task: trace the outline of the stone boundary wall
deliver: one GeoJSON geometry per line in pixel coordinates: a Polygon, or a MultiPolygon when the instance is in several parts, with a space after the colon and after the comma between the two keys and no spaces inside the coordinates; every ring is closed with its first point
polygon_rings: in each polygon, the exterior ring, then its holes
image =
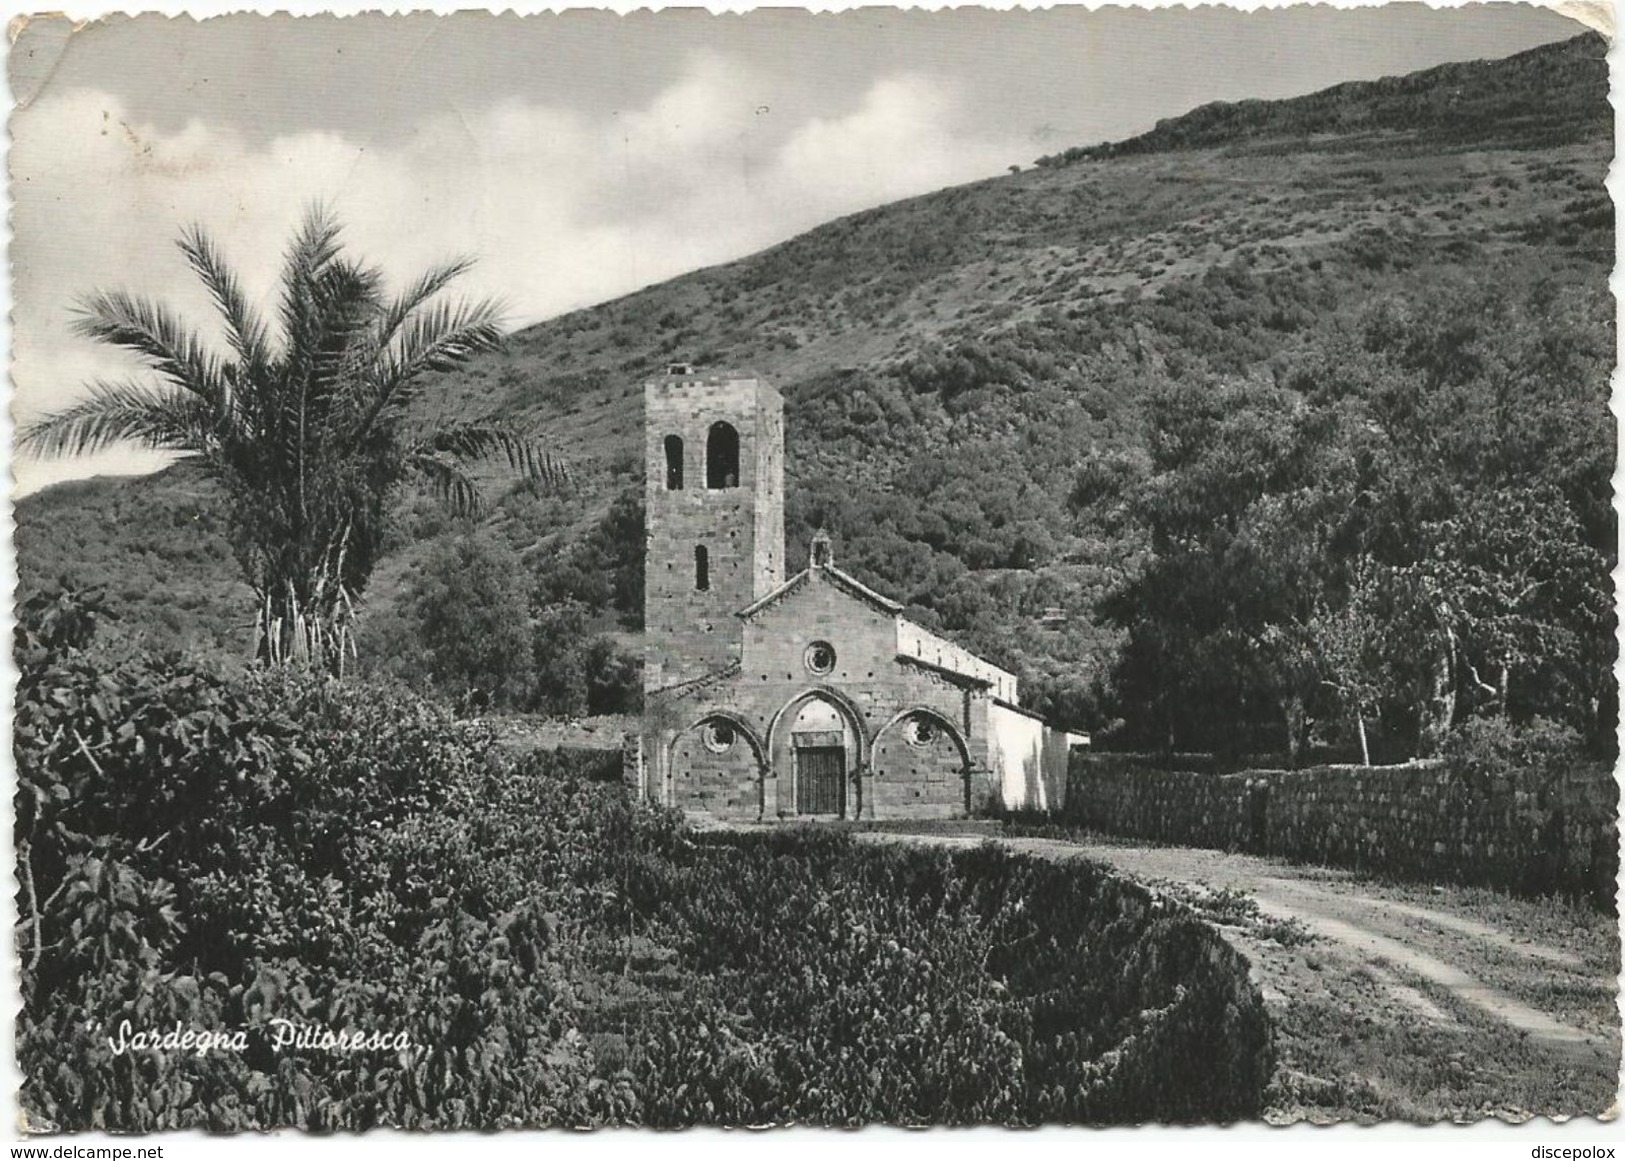
{"type": "Polygon", "coordinates": [[[1528,895],[1561,894],[1613,908],[1619,862],[1618,787],[1611,770],[1593,763],[1541,779],[1529,774],[1479,779],[1454,774],[1436,762],[1384,767],[1324,766],[1295,771],[1262,770],[1223,775],[1151,769],[1133,755],[1077,754],[1070,764],[1065,818],[1102,833],[1169,843],[1248,852],[1408,879],[1488,886],[1528,895]]]}
{"type": "Polygon", "coordinates": [[[1104,833],[1146,839],[1156,842],[1231,850],[1256,850],[1249,813],[1248,774],[1229,775],[1148,769],[1136,761],[1112,755],[1079,754],[1071,758],[1063,817],[1104,833]]]}

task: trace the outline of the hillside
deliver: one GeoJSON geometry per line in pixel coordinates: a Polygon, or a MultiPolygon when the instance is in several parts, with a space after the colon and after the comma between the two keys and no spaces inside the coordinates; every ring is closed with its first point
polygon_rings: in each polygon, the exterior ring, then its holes
{"type": "Polygon", "coordinates": [[[1256,143],[1293,141],[1300,146],[1322,136],[1344,149],[1350,136],[1365,133],[1409,135],[1418,146],[1457,149],[1467,146],[1506,148],[1544,148],[1583,140],[1611,131],[1610,109],[1595,100],[1599,79],[1606,85],[1605,42],[1592,34],[1555,45],[1543,46],[1502,60],[1453,63],[1403,76],[1342,84],[1298,98],[1274,101],[1217,102],[1161,122],[1149,132],[1120,142],[1071,149],[1039,160],[1041,166],[1138,154],[1211,147],[1245,148],[1256,143]]]}
{"type": "MultiPolygon", "coordinates": [[[[1315,387],[1346,376],[1350,350],[1400,361],[1424,346],[1451,361],[1548,371],[1552,389],[1511,396],[1500,419],[1541,439],[1538,458],[1593,542],[1612,553],[1607,375],[1612,362],[1613,207],[1603,187],[1612,147],[1603,40],[1590,35],[1499,62],[1459,65],[1286,101],[1205,107],[1121,145],[1072,152],[1027,171],[939,192],[837,220],[765,252],[534,326],[446,382],[444,396],[460,413],[496,413],[532,426],[573,460],[578,488],[567,498],[501,495],[489,519],[537,571],[546,592],[636,562],[635,535],[580,555],[614,499],[641,491],[640,378],[671,358],[758,371],[786,395],[789,562],[796,567],[814,525],[831,529],[842,566],[1022,674],[1029,704],[1095,726],[1103,675],[1120,639],[1099,617],[1098,600],[1139,566],[1146,536],[1077,501],[1080,468],[1145,460],[1147,398],[1167,384],[1272,384],[1313,408],[1333,405],[1315,387]],[[1064,627],[1039,622],[1046,607],[1066,610],[1064,627]]],[[[141,482],[92,482],[51,489],[16,506],[21,589],[68,574],[109,584],[130,633],[234,643],[235,575],[199,487],[183,468],[141,482]]],[[[385,608],[417,556],[412,543],[445,528],[433,511],[408,499],[407,535],[374,584],[373,601],[385,608]]],[[[611,595],[596,591],[587,602],[608,615],[611,595]]]]}

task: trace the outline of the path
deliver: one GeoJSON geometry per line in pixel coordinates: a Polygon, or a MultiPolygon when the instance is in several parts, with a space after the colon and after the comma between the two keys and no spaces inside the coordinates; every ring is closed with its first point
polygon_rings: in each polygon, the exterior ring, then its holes
{"type": "MultiPolygon", "coordinates": [[[[1619,1019],[1615,1001],[1619,935],[1611,920],[1559,905],[1507,899],[1488,892],[1372,884],[1342,872],[1208,850],[1141,847],[1102,841],[1007,837],[996,840],[1013,850],[1051,859],[1089,858],[1198,907],[1247,958],[1276,1023],[1283,1057],[1272,1120],[1413,1116],[1420,1120],[1495,1115],[1520,1120],[1532,1113],[1603,1113],[1613,1106],[1620,1055],[1619,1019]]],[[[971,837],[873,834],[865,840],[965,847],[983,840],[971,837]]]]}

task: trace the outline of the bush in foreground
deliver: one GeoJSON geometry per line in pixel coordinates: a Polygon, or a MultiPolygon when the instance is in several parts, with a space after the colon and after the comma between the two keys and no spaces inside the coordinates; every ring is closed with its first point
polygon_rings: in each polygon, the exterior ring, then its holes
{"type": "Polygon", "coordinates": [[[624,1116],[629,1099],[589,1076],[588,1053],[570,1028],[568,994],[543,893],[488,875],[477,828],[480,796],[501,769],[488,761],[489,743],[432,705],[399,693],[277,673],[231,678],[178,660],[109,660],[40,627],[24,610],[15,740],[19,777],[17,821],[24,1007],[17,1030],[25,1110],[35,1126],[146,1131],[167,1128],[466,1126],[595,1122],[624,1116]],[[351,1052],[278,1050],[278,1029],[388,1034],[410,1048],[351,1052]],[[131,1049],[145,1037],[188,1030],[241,1038],[203,1051],[131,1049]]]}
{"type": "Polygon", "coordinates": [[[1227,1121],[1257,1115],[1272,1061],[1267,1025],[1244,961],[1202,923],[1092,864],[1052,864],[1006,853],[991,845],[963,854],[866,844],[840,833],[783,831],[765,835],[710,836],[635,860],[626,882],[630,909],[651,922],[647,934],[666,940],[686,975],[682,1006],[643,1012],[634,1026],[644,1046],[633,1062],[647,1123],[1034,1124],[1048,1122],[1227,1121]]]}

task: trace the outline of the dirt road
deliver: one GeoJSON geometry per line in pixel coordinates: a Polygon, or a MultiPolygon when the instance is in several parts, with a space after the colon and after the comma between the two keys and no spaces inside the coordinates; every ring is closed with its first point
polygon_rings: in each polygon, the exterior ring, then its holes
{"type": "MultiPolygon", "coordinates": [[[[1009,848],[1044,858],[1097,860],[1198,908],[1248,958],[1277,1028],[1280,1065],[1269,1097],[1271,1121],[1526,1119],[1531,1116],[1613,1115],[1619,1078],[1620,1025],[1616,1002],[1620,947],[1615,919],[1555,901],[1518,900],[1481,890],[1377,884],[1344,872],[1192,848],[1148,848],[1098,840],[997,839],[1009,848]]],[[[986,840],[971,837],[866,835],[865,839],[963,846],[986,840]]]]}

